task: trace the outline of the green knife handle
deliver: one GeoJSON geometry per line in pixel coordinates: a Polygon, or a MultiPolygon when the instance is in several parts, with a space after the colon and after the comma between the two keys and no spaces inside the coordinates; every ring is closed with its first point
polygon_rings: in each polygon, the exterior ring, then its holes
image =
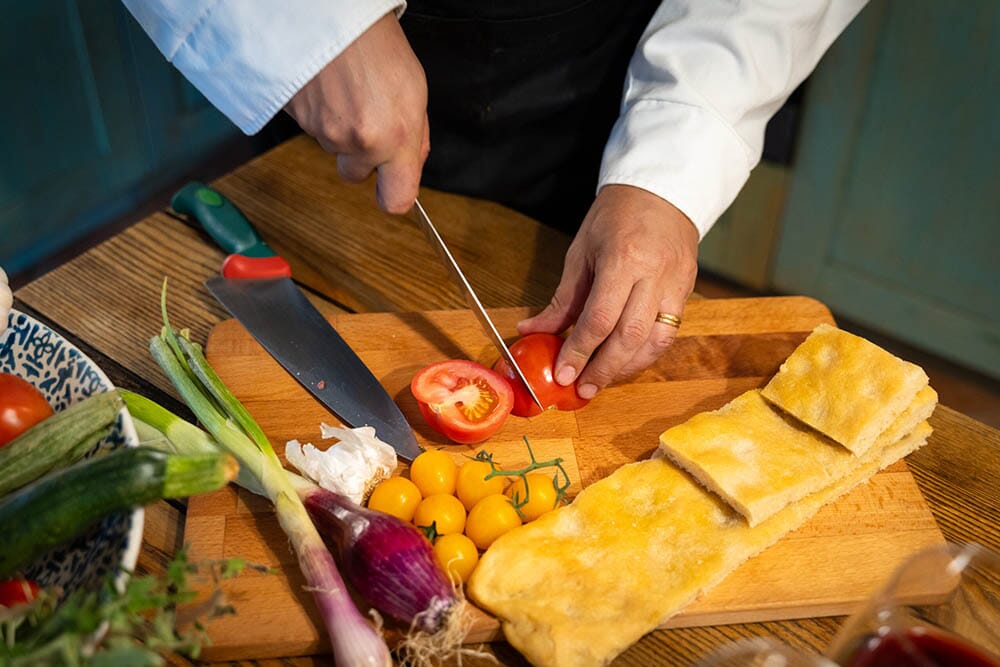
{"type": "Polygon", "coordinates": [[[171,206],[177,212],[194,218],[221,248],[231,253],[223,263],[222,274],[228,278],[270,278],[290,275],[290,268],[286,261],[275,253],[263,240],[249,221],[237,207],[218,191],[199,182],[192,181],[179,190],[171,199],[171,206]]]}

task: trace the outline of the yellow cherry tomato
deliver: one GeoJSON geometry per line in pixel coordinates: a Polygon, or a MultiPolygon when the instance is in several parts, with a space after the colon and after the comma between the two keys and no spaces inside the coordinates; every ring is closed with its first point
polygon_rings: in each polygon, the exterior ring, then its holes
{"type": "Polygon", "coordinates": [[[488,480],[484,478],[492,471],[491,465],[485,461],[472,459],[464,462],[458,470],[456,485],[456,494],[467,510],[471,510],[477,502],[489,495],[504,493],[505,478],[501,476],[492,477],[488,480]]]}
{"type": "Polygon", "coordinates": [[[423,499],[417,507],[412,520],[413,524],[421,528],[425,528],[435,524],[437,536],[463,532],[466,521],[466,512],[464,506],[455,496],[443,493],[431,495],[423,499]]]}
{"type": "Polygon", "coordinates": [[[368,501],[368,508],[395,516],[407,522],[412,520],[415,512],[422,499],[422,495],[417,487],[411,480],[400,477],[392,477],[379,483],[372,492],[368,501]]]}
{"type": "Polygon", "coordinates": [[[467,582],[479,559],[477,548],[470,538],[463,534],[456,533],[441,536],[434,542],[433,549],[439,564],[453,582],[467,582]]]}
{"type": "Polygon", "coordinates": [[[517,508],[524,521],[531,521],[556,508],[557,491],[552,477],[541,473],[528,473],[523,478],[517,477],[506,493],[516,504],[525,503],[517,508]]]}
{"type": "Polygon", "coordinates": [[[424,497],[442,493],[447,494],[455,494],[457,466],[451,457],[442,450],[427,450],[416,457],[413,461],[410,468],[410,478],[417,486],[424,497]]]}
{"type": "Polygon", "coordinates": [[[476,504],[469,513],[466,525],[465,533],[479,549],[485,550],[499,537],[509,531],[521,525],[521,519],[508,497],[502,494],[494,494],[485,497],[476,504]]]}

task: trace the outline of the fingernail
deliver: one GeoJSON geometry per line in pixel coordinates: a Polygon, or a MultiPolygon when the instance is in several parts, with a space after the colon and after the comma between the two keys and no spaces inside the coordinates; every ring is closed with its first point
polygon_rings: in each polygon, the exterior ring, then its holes
{"type": "Polygon", "coordinates": [[[577,393],[580,398],[587,399],[591,399],[595,396],[598,391],[598,387],[596,385],[587,383],[582,385],[577,389],[577,393]]]}
{"type": "Polygon", "coordinates": [[[557,383],[564,386],[570,385],[576,377],[576,370],[572,366],[564,365],[557,373],[555,378],[557,383]]]}

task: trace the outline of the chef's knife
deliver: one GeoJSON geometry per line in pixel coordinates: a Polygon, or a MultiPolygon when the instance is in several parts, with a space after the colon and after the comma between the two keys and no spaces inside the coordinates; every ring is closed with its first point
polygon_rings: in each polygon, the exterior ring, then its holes
{"type": "Polygon", "coordinates": [[[418,223],[441,259],[454,283],[462,293],[470,309],[476,317],[487,336],[521,381],[536,405],[544,412],[546,408],[540,401],[484,308],[482,304],[445,243],[419,201],[415,200],[418,223]]]}
{"type": "Polygon", "coordinates": [[[221,275],[207,280],[205,285],[216,298],[289,373],[343,422],[351,427],[372,426],[380,439],[391,445],[402,459],[412,461],[421,451],[411,428],[396,404],[357,355],[293,282],[289,265],[264,242],[240,210],[217,191],[197,182],[191,182],[176,193],[171,203],[176,212],[192,216],[229,255],[223,263],[221,275]]]}

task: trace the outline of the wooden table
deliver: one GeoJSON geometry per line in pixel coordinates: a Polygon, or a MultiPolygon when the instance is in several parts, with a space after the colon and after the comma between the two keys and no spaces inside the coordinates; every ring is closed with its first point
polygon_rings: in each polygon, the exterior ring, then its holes
{"type": "MultiPolygon", "coordinates": [[[[338,179],[335,163],[307,137],[289,141],[213,183],[238,204],[276,249],[292,263],[294,273],[323,312],[411,311],[465,307],[419,229],[408,221],[380,213],[375,207],[371,183],[350,187],[338,179]]],[[[217,272],[224,254],[171,210],[154,214],[15,292],[15,307],[53,326],[93,358],[118,386],[136,390],[190,417],[147,350],[148,339],[160,330],[159,294],[164,275],[169,279],[171,319],[191,328],[194,339],[202,340],[227,314],[202,286],[204,280],[217,272]]],[[[427,190],[420,197],[487,307],[544,306],[556,285],[569,238],[498,205],[427,190]]],[[[931,420],[935,430],[929,444],[907,460],[947,540],[976,541],[1000,552],[1000,432],[941,405],[931,420]]],[[[654,631],[616,660],[616,666],[685,665],[721,643],[744,636],[769,635],[799,647],[822,650],[843,619],[821,618],[805,620],[654,631]]],[[[137,564],[140,572],[160,572],[182,542],[184,505],[162,502],[147,508],[144,545],[137,564]]],[[[263,666],[328,664],[328,657],[259,661],[263,666]]],[[[503,665],[526,664],[510,647],[500,644],[491,647],[503,665]]],[[[464,660],[466,665],[493,664],[485,660],[464,660]]]]}

